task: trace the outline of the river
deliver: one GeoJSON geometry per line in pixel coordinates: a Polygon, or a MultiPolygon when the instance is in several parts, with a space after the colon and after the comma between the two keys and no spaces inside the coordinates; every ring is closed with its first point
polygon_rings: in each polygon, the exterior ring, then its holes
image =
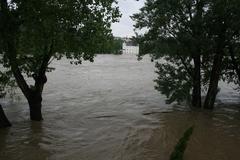
{"type": "Polygon", "coordinates": [[[15,93],[18,98],[10,99],[8,98],[1,100],[5,111],[13,126],[6,130],[0,130],[0,160],[167,160],[175,145],[186,129],[190,126],[195,125],[195,129],[185,154],[185,160],[239,160],[240,136],[240,119],[239,94],[233,91],[231,86],[222,85],[222,89],[218,97],[219,106],[213,111],[196,111],[190,110],[183,106],[165,104],[165,96],[154,90],[154,84],[153,79],[156,78],[154,65],[146,55],[140,62],[135,55],[125,54],[127,55],[98,55],[95,59],[95,63],[85,62],[80,66],[70,65],[68,60],[55,61],[50,65],[56,68],[56,70],[48,74],[48,82],[44,90],[43,97],[43,110],[44,122],[30,122],[27,103],[20,92],[15,93]]]}

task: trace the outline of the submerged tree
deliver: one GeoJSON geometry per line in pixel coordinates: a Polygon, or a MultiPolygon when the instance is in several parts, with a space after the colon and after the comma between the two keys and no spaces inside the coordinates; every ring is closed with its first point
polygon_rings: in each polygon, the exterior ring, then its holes
{"type": "MultiPolygon", "coordinates": [[[[183,72],[187,79],[187,87],[178,86],[179,90],[175,90],[177,85],[169,81],[169,85],[172,85],[172,90],[167,93],[171,100],[171,101],[178,100],[182,100],[186,94],[192,95],[191,98],[191,104],[196,107],[201,107],[201,77],[200,73],[201,63],[202,46],[205,46],[207,42],[204,30],[203,15],[204,4],[199,1],[193,1],[189,0],[185,1],[157,0],[148,0],[145,4],[140,13],[133,16],[133,19],[137,22],[135,26],[138,29],[147,28],[148,30],[146,34],[140,38],[141,49],[143,54],[150,53],[152,54],[153,58],[157,59],[168,55],[167,60],[171,62],[171,64],[165,64],[161,71],[167,69],[165,73],[170,76],[174,76],[174,77],[170,77],[160,80],[168,80],[178,78],[180,83],[183,72]],[[178,91],[186,93],[183,95],[177,93],[178,91]],[[175,95],[181,95],[179,98],[175,95]],[[172,71],[176,72],[175,76],[174,74],[172,71]]],[[[159,82],[157,88],[161,87],[159,82]]],[[[159,67],[164,65],[157,65],[159,67]]]]}
{"type": "MultiPolygon", "coordinates": [[[[191,105],[197,107],[202,107],[201,101],[201,93],[203,89],[207,89],[207,93],[203,107],[212,109],[218,92],[218,83],[220,79],[224,77],[222,73],[223,69],[229,70],[221,63],[226,62],[227,64],[231,63],[228,59],[229,51],[228,53],[229,43],[227,42],[239,42],[236,35],[239,35],[239,11],[236,6],[239,6],[239,2],[235,0],[225,1],[227,0],[186,0],[182,1],[164,0],[147,0],[144,6],[139,14],[135,14],[133,18],[136,22],[135,27],[138,29],[147,28],[147,33],[138,38],[141,45],[142,54],[150,53],[155,58],[167,57],[167,61],[161,60],[157,66],[159,75],[156,88],[169,97],[170,102],[177,100],[182,101],[184,97],[187,98],[187,95],[191,95],[191,105]],[[234,36],[229,36],[229,31],[233,32],[231,28],[235,28],[234,36]]],[[[229,75],[224,78],[229,79],[229,75]]],[[[238,69],[235,64],[236,72],[238,69]]]]}
{"type": "Polygon", "coordinates": [[[3,66],[10,69],[19,87],[28,101],[30,110],[30,119],[38,121],[42,120],[41,106],[42,98],[42,93],[44,86],[47,81],[46,72],[51,71],[52,70],[48,67],[50,63],[54,58],[58,60],[65,56],[70,59],[76,64],[80,64],[82,60],[89,60],[93,62],[94,54],[98,53],[103,44],[105,39],[112,36],[110,27],[112,22],[116,22],[119,16],[118,8],[113,5],[117,2],[114,0],[104,0],[90,1],[86,0],[82,1],[78,0],[72,0],[68,1],[62,0],[48,0],[44,1],[32,0],[1,0],[0,5],[0,51],[3,56],[3,66]],[[34,84],[30,84],[25,80],[26,76],[34,80],[34,84]]]}

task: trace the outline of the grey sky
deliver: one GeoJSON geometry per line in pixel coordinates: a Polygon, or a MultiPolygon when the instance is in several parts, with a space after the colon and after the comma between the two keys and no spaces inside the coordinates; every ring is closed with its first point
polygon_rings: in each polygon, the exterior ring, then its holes
{"type": "Polygon", "coordinates": [[[120,8],[121,14],[122,12],[122,16],[119,23],[116,23],[112,25],[113,35],[115,36],[126,37],[126,36],[130,37],[134,35],[135,35],[133,29],[133,25],[134,23],[129,16],[130,16],[135,13],[139,12],[139,10],[144,4],[144,0],[138,0],[140,1],[132,0],[118,0],[119,3],[118,4],[120,8]]]}

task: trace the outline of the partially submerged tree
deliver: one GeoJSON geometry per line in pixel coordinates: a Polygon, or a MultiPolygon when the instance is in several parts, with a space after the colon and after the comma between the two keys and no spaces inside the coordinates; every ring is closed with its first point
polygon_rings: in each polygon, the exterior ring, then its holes
{"type": "MultiPolygon", "coordinates": [[[[203,14],[204,4],[199,1],[185,0],[187,1],[155,0],[148,0],[145,4],[140,13],[133,16],[133,19],[137,22],[135,26],[138,29],[147,28],[148,30],[146,34],[142,37],[140,37],[140,48],[143,54],[150,53],[152,54],[153,58],[157,59],[163,57],[167,55],[169,60],[173,64],[172,68],[176,72],[179,67],[183,69],[187,78],[188,75],[188,88],[181,89],[177,91],[172,90],[168,96],[174,101],[177,97],[173,95],[180,95],[178,91],[184,92],[186,93],[179,98],[182,99],[184,95],[191,94],[191,104],[196,107],[201,107],[201,77],[200,73],[201,63],[201,55],[203,51],[201,50],[201,46],[205,46],[206,40],[206,36],[204,30],[203,18],[203,14]],[[143,50],[141,49],[146,48],[143,50]]],[[[180,78],[183,71],[179,70],[180,78]]],[[[169,69],[169,75],[171,75],[171,71],[169,69]]],[[[176,73],[174,78],[178,78],[176,73]]],[[[169,63],[169,68],[171,65],[169,63]]]]}
{"type": "Polygon", "coordinates": [[[4,67],[11,68],[11,71],[14,76],[19,87],[28,101],[30,110],[30,119],[38,121],[43,120],[41,111],[42,93],[44,86],[47,81],[46,72],[50,71],[49,64],[54,58],[59,60],[64,56],[70,59],[76,64],[80,64],[82,60],[89,60],[93,62],[94,54],[99,52],[106,38],[112,36],[110,27],[112,22],[116,22],[119,16],[118,8],[114,6],[115,0],[100,0],[94,1],[90,0],[72,0],[68,1],[62,0],[47,0],[43,1],[33,0],[1,0],[0,5],[0,50],[4,60],[3,63],[4,67]],[[34,80],[34,84],[29,84],[26,80],[26,76],[34,80]]]}
{"type": "MultiPolygon", "coordinates": [[[[144,55],[149,53],[156,59],[163,57],[167,57],[167,61],[160,61],[157,66],[159,75],[156,88],[169,97],[170,102],[177,100],[182,101],[184,96],[187,94],[191,95],[191,105],[197,107],[202,107],[201,101],[201,93],[203,89],[207,89],[207,93],[203,107],[212,109],[218,92],[218,83],[220,79],[224,77],[229,80],[229,74],[222,75],[223,69],[230,70],[221,64],[224,62],[228,64],[231,63],[228,57],[233,45],[239,43],[239,31],[240,25],[239,21],[240,17],[239,10],[239,1],[233,0],[228,1],[224,0],[186,0],[182,1],[164,0],[147,0],[144,6],[139,14],[135,14],[133,18],[136,22],[135,29],[140,29],[147,28],[147,32],[142,36],[139,37],[140,49],[144,55]]],[[[236,74],[239,70],[237,63],[237,59],[235,55],[232,59],[236,74]]]]}

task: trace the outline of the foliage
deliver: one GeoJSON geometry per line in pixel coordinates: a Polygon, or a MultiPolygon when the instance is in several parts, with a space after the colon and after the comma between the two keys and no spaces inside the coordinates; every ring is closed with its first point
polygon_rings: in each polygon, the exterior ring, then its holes
{"type": "Polygon", "coordinates": [[[3,98],[6,94],[7,92],[12,93],[14,92],[9,92],[14,90],[12,89],[14,89],[16,85],[14,80],[10,71],[0,71],[0,98],[3,98]]]}
{"type": "Polygon", "coordinates": [[[122,54],[122,50],[121,52],[122,48],[123,40],[121,38],[115,37],[111,37],[113,38],[109,38],[105,41],[105,45],[103,45],[102,50],[101,52],[100,50],[100,53],[105,54],[122,54]]]}
{"type": "Polygon", "coordinates": [[[206,36],[203,31],[204,26],[203,21],[198,9],[201,4],[197,4],[197,2],[188,0],[187,1],[155,0],[147,0],[140,13],[136,14],[132,17],[136,22],[135,29],[141,29],[146,28],[149,30],[143,35],[136,37],[140,44],[140,56],[146,54],[150,53],[153,59],[161,59],[162,57],[166,57],[164,62],[156,65],[157,69],[158,77],[155,81],[157,85],[155,88],[167,96],[167,103],[171,103],[175,101],[181,102],[182,101],[189,100],[192,91],[193,79],[193,74],[194,64],[192,63],[193,57],[202,53],[199,48],[203,45],[205,50],[209,48],[204,44],[208,43],[206,36]]]}
{"type": "Polygon", "coordinates": [[[132,17],[136,22],[135,28],[140,29],[147,28],[148,30],[144,35],[139,37],[140,43],[144,46],[142,47],[149,50],[145,50],[140,54],[145,54],[152,53],[157,59],[159,56],[180,54],[181,55],[191,55],[196,49],[196,45],[198,46],[208,43],[205,38],[203,33],[197,35],[192,32],[201,32],[204,27],[202,23],[202,17],[197,17],[198,7],[197,1],[191,0],[182,1],[162,0],[147,0],[144,7],[142,8],[140,13],[136,14],[132,17]]]}
{"type": "Polygon", "coordinates": [[[4,97],[6,93],[5,90],[5,89],[8,79],[5,75],[4,73],[0,73],[0,98],[4,97]]]}
{"type": "Polygon", "coordinates": [[[188,141],[189,141],[194,129],[193,125],[192,127],[188,128],[184,133],[183,137],[180,139],[175,147],[173,152],[172,153],[170,157],[170,160],[183,160],[184,153],[186,149],[188,141]]]}
{"type": "Polygon", "coordinates": [[[157,71],[156,72],[158,76],[159,77],[155,80],[156,84],[155,89],[167,96],[166,104],[170,104],[175,101],[179,102],[179,103],[190,99],[191,85],[191,77],[190,77],[182,64],[180,59],[179,58],[177,62],[175,58],[174,60],[175,61],[171,63],[171,59],[172,58],[168,59],[170,57],[166,56],[158,62],[156,64],[157,71]],[[170,63],[166,63],[167,60],[170,63]]]}
{"type": "Polygon", "coordinates": [[[46,72],[52,71],[52,68],[49,68],[49,64],[55,59],[59,60],[63,57],[71,59],[71,63],[80,64],[84,60],[88,60],[92,62],[95,54],[100,52],[107,39],[112,37],[111,29],[111,25],[113,22],[117,22],[120,15],[118,7],[116,5],[116,0],[47,0],[43,1],[33,0],[0,0],[0,55],[3,55],[3,59],[2,63],[4,67],[11,70],[19,87],[28,101],[29,105],[31,120],[41,121],[43,119],[41,111],[42,105],[42,94],[44,86],[47,81],[46,72]],[[25,78],[26,75],[34,80],[34,84],[29,85],[25,78]]]}
{"type": "Polygon", "coordinates": [[[220,79],[229,82],[239,83],[240,75],[240,69],[239,65],[240,57],[239,51],[240,45],[240,9],[240,1],[236,0],[177,0],[147,0],[139,13],[133,15],[132,19],[136,22],[135,29],[145,29],[148,31],[144,34],[135,36],[140,46],[140,56],[146,54],[150,54],[153,59],[160,59],[167,56],[166,64],[161,63],[156,65],[158,70],[159,77],[156,81],[156,89],[168,96],[167,102],[182,101],[184,96],[189,97],[185,94],[192,94],[195,86],[194,85],[198,79],[197,74],[200,73],[200,87],[210,93],[215,93],[216,85],[209,84],[217,84],[220,79]],[[219,64],[224,64],[216,69],[219,64]],[[185,84],[176,83],[177,81],[185,84]],[[177,95],[181,97],[176,99],[177,95]],[[185,89],[186,93],[183,95],[185,89]]]}
{"type": "MultiPolygon", "coordinates": [[[[8,17],[11,21],[7,27],[3,22],[3,16],[1,19],[1,28],[6,35],[2,35],[0,39],[3,43],[4,41],[3,37],[11,37],[12,43],[15,43],[17,55],[16,62],[19,66],[20,70],[30,76],[38,73],[45,55],[51,51],[51,58],[55,58],[59,59],[66,55],[67,58],[74,59],[79,64],[83,60],[89,60],[93,62],[94,54],[99,52],[106,38],[112,37],[110,26],[112,22],[116,22],[119,15],[118,8],[112,5],[117,2],[114,0],[81,1],[77,0],[63,1],[65,0],[48,0],[44,1],[30,0],[27,1],[23,0],[10,0],[8,4],[9,13],[8,17]]],[[[1,54],[4,54],[4,65],[9,67],[9,62],[6,55],[6,51],[7,47],[6,44],[1,44],[1,54]]]]}

